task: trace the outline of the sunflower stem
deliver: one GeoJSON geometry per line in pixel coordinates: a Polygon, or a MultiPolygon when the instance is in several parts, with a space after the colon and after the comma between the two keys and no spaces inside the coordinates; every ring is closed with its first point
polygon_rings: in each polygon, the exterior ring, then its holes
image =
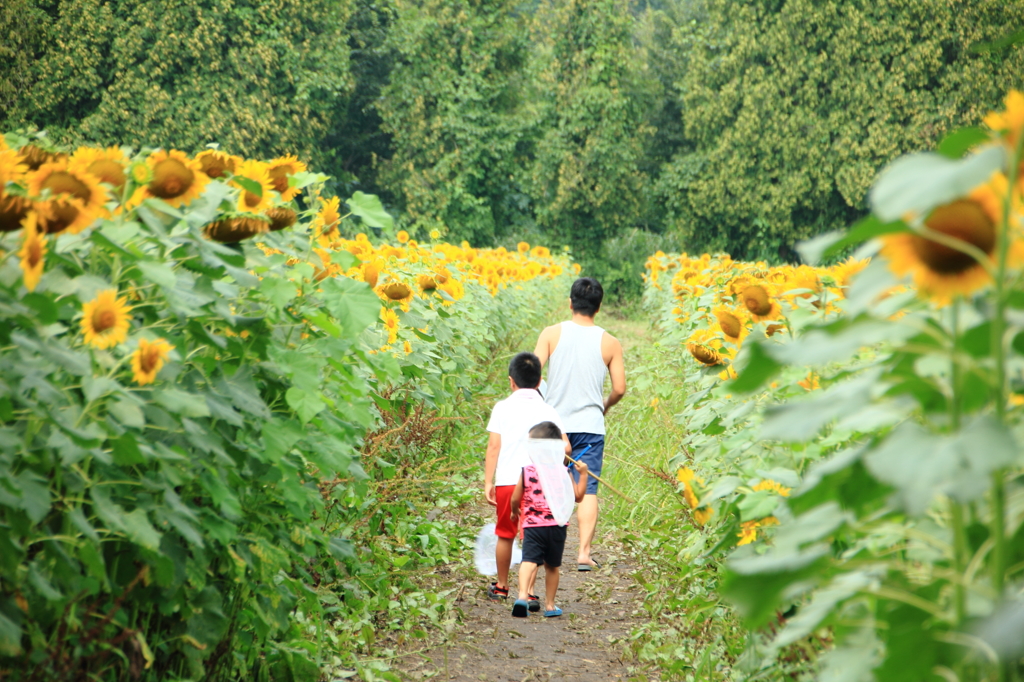
{"type": "MultiPolygon", "coordinates": [[[[1006,365],[1005,320],[1007,304],[1006,279],[1010,241],[1009,227],[1015,186],[1017,179],[1024,134],[1020,134],[1017,140],[1010,161],[1007,195],[1003,203],[1002,218],[997,234],[997,247],[998,259],[994,293],[995,307],[991,331],[993,357],[995,364],[995,405],[997,418],[1001,423],[1005,422],[1007,402],[1006,387],[1006,365]]],[[[1005,520],[1005,468],[993,473],[991,501],[992,507],[991,532],[993,543],[991,562],[992,587],[997,599],[1002,599],[1004,590],[1006,553],[1005,520]]],[[[1000,668],[1000,680],[1004,676],[1000,668]]]]}
{"type": "MultiPolygon", "coordinates": [[[[961,423],[961,373],[958,361],[959,324],[961,300],[958,296],[953,302],[951,309],[951,342],[950,353],[951,401],[950,409],[953,431],[959,431],[961,423]]],[[[962,578],[966,568],[968,547],[962,503],[950,498],[950,512],[954,539],[953,548],[954,570],[962,578]]],[[[954,594],[956,621],[958,625],[964,622],[966,613],[966,594],[963,580],[958,580],[954,586],[954,594]]]]}

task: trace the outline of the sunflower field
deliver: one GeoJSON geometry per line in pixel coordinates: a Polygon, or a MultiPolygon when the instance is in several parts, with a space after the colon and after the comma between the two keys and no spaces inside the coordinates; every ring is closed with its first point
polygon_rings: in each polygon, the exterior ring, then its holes
{"type": "MultiPolygon", "coordinates": [[[[574,269],[566,256],[523,243],[514,251],[412,240],[396,228],[376,197],[358,192],[346,201],[322,195],[325,178],[291,156],[266,162],[208,149],[193,157],[174,150],[114,148],[54,149],[44,137],[7,134],[0,141],[0,676],[26,680],[131,679],[317,680],[326,667],[350,678],[354,653],[368,650],[378,629],[394,624],[403,598],[395,570],[447,560],[448,547],[434,525],[412,523],[407,501],[395,501],[394,482],[418,463],[414,439],[390,441],[394,433],[418,429],[424,443],[473,388],[466,368],[532,316],[554,281],[574,269]]],[[[437,618],[440,601],[420,595],[403,627],[437,618]]],[[[426,496],[426,486],[410,483],[405,495],[426,496]]]]}
{"type": "MultiPolygon", "coordinates": [[[[716,619],[738,618],[746,632],[736,650],[703,639],[704,659],[722,656],[742,679],[903,680],[1010,680],[1022,677],[1024,610],[1024,159],[1024,93],[1010,92],[1004,110],[987,115],[984,128],[961,129],[944,138],[936,151],[902,156],[880,172],[870,192],[871,215],[848,231],[827,234],[802,245],[804,262],[833,262],[831,266],[782,266],[734,261],[726,255],[652,255],[647,264],[645,302],[659,317],[663,345],[677,349],[685,374],[686,409],[674,417],[683,434],[672,468],[687,516],[678,555],[686,565],[680,607],[694,615],[694,632],[716,619]]],[[[706,680],[722,676],[709,666],[706,680]]]]}

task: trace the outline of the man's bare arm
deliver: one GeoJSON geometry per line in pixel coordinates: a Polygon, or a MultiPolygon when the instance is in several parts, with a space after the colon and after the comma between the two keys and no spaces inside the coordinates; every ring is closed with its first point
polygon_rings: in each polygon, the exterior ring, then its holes
{"type": "Polygon", "coordinates": [[[552,327],[546,327],[541,333],[538,338],[534,353],[539,359],[543,368],[550,356],[550,340],[552,331],[552,327]]]}
{"type": "Polygon", "coordinates": [[[611,357],[608,364],[609,375],[611,380],[611,391],[604,404],[604,410],[606,414],[609,410],[622,399],[626,392],[626,376],[624,364],[623,351],[621,344],[617,339],[609,336],[609,344],[611,353],[611,357]]]}

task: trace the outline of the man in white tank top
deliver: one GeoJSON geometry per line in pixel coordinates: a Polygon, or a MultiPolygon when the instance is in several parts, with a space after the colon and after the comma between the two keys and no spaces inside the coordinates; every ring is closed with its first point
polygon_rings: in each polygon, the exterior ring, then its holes
{"type": "MultiPolygon", "coordinates": [[[[573,450],[572,458],[586,462],[591,473],[600,476],[603,458],[605,427],[604,414],[625,395],[626,381],[622,347],[618,340],[596,325],[594,320],[603,299],[603,288],[594,278],[579,278],[572,286],[570,296],[572,320],[543,329],[534,352],[543,364],[548,366],[547,377],[546,402],[555,408],[561,419],[573,450]],[[606,375],[611,377],[611,391],[606,399],[603,394],[606,375]]],[[[589,571],[599,566],[591,556],[591,545],[596,529],[598,514],[597,492],[598,482],[592,475],[588,481],[587,492],[577,511],[580,538],[577,570],[589,571]]]]}

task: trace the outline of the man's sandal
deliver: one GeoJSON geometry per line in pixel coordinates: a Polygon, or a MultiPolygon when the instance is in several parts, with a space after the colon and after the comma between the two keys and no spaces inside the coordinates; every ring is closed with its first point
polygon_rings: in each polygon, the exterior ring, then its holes
{"type": "Polygon", "coordinates": [[[526,601],[518,598],[514,603],[512,610],[512,616],[518,618],[526,618],[528,614],[528,606],[526,601]]]}
{"type": "Polygon", "coordinates": [[[527,604],[528,602],[528,610],[531,612],[536,612],[540,611],[540,605],[539,596],[530,594],[532,595],[528,595],[527,604]]]}
{"type": "Polygon", "coordinates": [[[556,607],[555,609],[544,612],[544,617],[549,618],[555,617],[559,617],[564,613],[560,607],[556,607]]]}
{"type": "Polygon", "coordinates": [[[488,599],[497,601],[509,598],[508,597],[508,588],[499,588],[496,582],[492,582],[488,587],[487,595],[488,599]]]}
{"type": "Polygon", "coordinates": [[[578,572],[587,572],[598,569],[602,566],[595,560],[592,558],[593,564],[588,564],[578,563],[578,572]]]}

